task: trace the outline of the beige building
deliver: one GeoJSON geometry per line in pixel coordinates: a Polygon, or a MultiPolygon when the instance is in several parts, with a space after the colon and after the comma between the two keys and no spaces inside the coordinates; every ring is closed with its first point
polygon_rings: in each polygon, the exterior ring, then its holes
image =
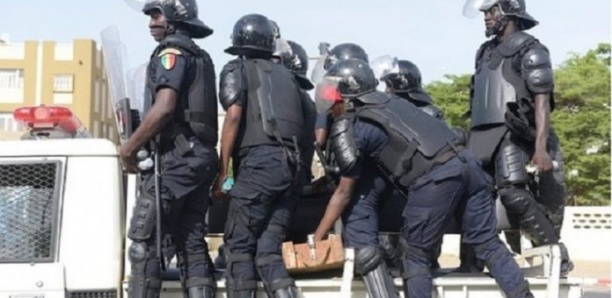
{"type": "Polygon", "coordinates": [[[95,137],[106,138],[118,143],[117,132],[110,103],[109,94],[101,49],[97,46],[95,41],[90,39],[76,39],[70,44],[59,44],[53,41],[26,41],[22,43],[11,43],[4,38],[0,38],[0,130],[16,131],[21,129],[18,124],[13,121],[12,113],[15,108],[28,105],[59,105],[69,107],[95,137]]]}

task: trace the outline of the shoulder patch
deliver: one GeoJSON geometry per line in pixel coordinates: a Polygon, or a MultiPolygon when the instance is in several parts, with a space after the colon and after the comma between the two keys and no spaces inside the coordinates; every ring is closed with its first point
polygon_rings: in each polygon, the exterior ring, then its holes
{"type": "Polygon", "coordinates": [[[162,51],[161,51],[159,55],[161,64],[164,68],[164,69],[169,70],[173,69],[176,64],[177,55],[181,55],[181,53],[178,49],[174,48],[167,48],[162,51]]]}
{"type": "Polygon", "coordinates": [[[161,51],[158,55],[158,57],[161,57],[166,54],[171,54],[180,55],[182,54],[181,51],[175,48],[165,48],[165,49],[161,51]]]}

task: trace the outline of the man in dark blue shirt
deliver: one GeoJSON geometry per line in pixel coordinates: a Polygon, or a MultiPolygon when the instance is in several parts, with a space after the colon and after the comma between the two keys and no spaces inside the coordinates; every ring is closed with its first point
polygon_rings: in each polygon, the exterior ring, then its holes
{"type": "Polygon", "coordinates": [[[464,242],[473,246],[478,258],[483,260],[507,297],[514,298],[533,297],[523,274],[510,253],[497,236],[491,177],[486,174],[473,154],[461,146],[459,138],[447,124],[432,117],[406,100],[376,91],[377,80],[368,65],[361,60],[347,59],[336,64],[327,71],[326,79],[317,86],[316,103],[321,112],[331,108],[334,122],[330,130],[330,142],[342,175],[338,186],[314,235],[315,241],[323,239],[340,215],[346,228],[343,235],[345,245],[355,249],[355,270],[362,276],[370,297],[397,297],[392,280],[386,271],[382,252],[378,242],[377,207],[383,193],[392,185],[406,196],[407,200],[403,213],[404,221],[400,243],[402,252],[401,270],[405,297],[431,297],[432,284],[430,252],[443,235],[446,227],[457,213],[461,216],[464,242]]]}

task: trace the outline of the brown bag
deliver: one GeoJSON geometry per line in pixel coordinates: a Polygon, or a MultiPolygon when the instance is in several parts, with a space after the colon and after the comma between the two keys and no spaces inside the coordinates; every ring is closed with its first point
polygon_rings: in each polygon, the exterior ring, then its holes
{"type": "Polygon", "coordinates": [[[311,250],[308,243],[295,244],[292,242],[283,242],[282,249],[283,260],[286,268],[289,273],[304,273],[324,271],[326,270],[342,268],[344,264],[344,249],[342,243],[341,236],[332,234],[325,240],[316,242],[315,248],[316,254],[316,258],[311,258],[311,250]]]}

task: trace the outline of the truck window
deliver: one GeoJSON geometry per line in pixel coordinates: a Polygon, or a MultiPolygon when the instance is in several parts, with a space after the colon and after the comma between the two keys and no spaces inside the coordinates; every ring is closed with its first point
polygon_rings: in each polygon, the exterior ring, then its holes
{"type": "Polygon", "coordinates": [[[14,163],[0,162],[0,263],[41,262],[54,262],[57,234],[60,178],[60,161],[45,162],[24,162],[14,163]]]}

